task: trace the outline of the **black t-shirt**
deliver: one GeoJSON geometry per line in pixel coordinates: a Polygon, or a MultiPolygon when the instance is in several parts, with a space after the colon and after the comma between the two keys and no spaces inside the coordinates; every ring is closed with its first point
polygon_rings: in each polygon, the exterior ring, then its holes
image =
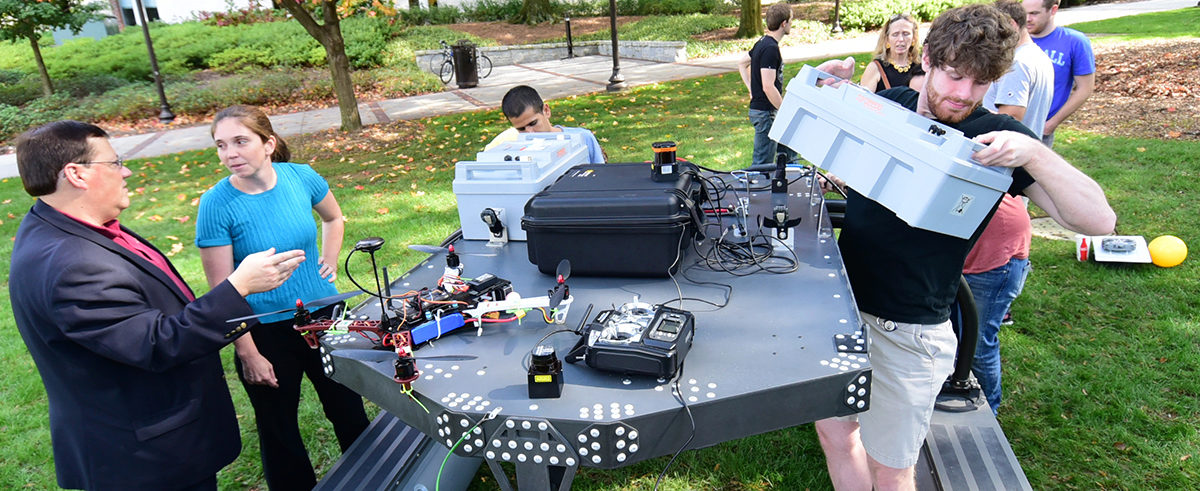
{"type": "MultiPolygon", "coordinates": [[[[844,226],[839,238],[839,245],[858,307],[862,311],[898,322],[928,324],[940,323],[948,319],[950,307],[955,298],[965,258],[1000,203],[998,199],[970,239],[964,239],[910,226],[884,206],[849,189],[844,226]]],[[[1009,116],[992,113],[982,108],[978,108],[961,123],[947,125],[963,132],[968,139],[992,131],[1004,130],[1017,131],[1037,139],[1024,125],[1009,116]]],[[[907,87],[885,90],[878,95],[892,100],[911,110],[915,110],[919,93],[907,87]]],[[[1016,168],[1008,193],[1018,195],[1035,181],[1023,168],[1016,168]]],[[[915,188],[912,192],[930,192],[915,188]]]]}
{"type": "Polygon", "coordinates": [[[749,53],[751,59],[750,72],[750,90],[751,96],[750,109],[773,111],[777,109],[767,97],[762,89],[761,69],[776,69],[776,77],[774,84],[777,90],[782,94],[783,70],[784,66],[777,41],[772,36],[763,36],[752,48],[749,53]]]}

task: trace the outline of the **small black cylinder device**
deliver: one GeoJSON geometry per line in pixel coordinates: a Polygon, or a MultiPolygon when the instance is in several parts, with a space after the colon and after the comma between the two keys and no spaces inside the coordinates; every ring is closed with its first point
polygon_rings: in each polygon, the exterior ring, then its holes
{"type": "Polygon", "coordinates": [[[402,385],[407,389],[411,388],[411,382],[418,378],[419,372],[416,366],[416,360],[411,356],[400,356],[394,362],[395,371],[394,380],[402,385]]]}
{"type": "Polygon", "coordinates": [[[548,345],[538,345],[533,351],[528,372],[528,390],[530,399],[549,398],[560,398],[563,389],[562,363],[556,355],[554,348],[548,345]]]}
{"type": "Polygon", "coordinates": [[[673,182],[678,180],[679,174],[679,169],[676,163],[676,153],[677,147],[675,142],[671,141],[652,142],[654,157],[652,165],[652,180],[658,182],[673,182]]]}

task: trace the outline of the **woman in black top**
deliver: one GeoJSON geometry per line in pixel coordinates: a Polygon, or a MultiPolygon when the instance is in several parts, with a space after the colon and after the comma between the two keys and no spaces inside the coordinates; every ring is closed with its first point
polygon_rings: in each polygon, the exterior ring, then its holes
{"type": "Polygon", "coordinates": [[[921,65],[919,49],[918,24],[910,14],[898,14],[889,20],[882,28],[877,46],[874,52],[874,58],[866,67],[861,79],[861,85],[871,91],[876,92],[898,86],[909,86],[919,91],[924,78],[924,72],[921,65]]]}

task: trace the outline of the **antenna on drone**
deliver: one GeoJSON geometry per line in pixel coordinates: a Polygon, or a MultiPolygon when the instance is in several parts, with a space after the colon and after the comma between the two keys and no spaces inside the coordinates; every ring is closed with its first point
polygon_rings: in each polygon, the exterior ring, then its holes
{"type": "Polygon", "coordinates": [[[387,307],[388,299],[383,296],[383,288],[380,281],[378,268],[376,264],[375,252],[379,250],[385,242],[383,238],[379,237],[368,237],[358,241],[354,247],[354,251],[366,252],[370,255],[372,267],[376,284],[376,291],[380,299],[381,315],[380,319],[383,330],[390,331],[391,327],[387,312],[387,307]]]}

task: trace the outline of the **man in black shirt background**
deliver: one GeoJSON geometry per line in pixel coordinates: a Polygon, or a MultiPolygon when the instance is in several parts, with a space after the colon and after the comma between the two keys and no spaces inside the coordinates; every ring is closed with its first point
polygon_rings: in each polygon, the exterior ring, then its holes
{"type": "Polygon", "coordinates": [[[764,17],[766,22],[766,33],[738,63],[739,72],[751,95],[749,110],[749,118],[755,130],[752,165],[775,164],[777,150],[787,154],[789,161],[794,158],[795,152],[770,139],[768,135],[778,109],[782,103],[783,62],[779,47],[779,41],[790,32],[792,13],[791,7],[782,1],[768,7],[764,17]]]}

